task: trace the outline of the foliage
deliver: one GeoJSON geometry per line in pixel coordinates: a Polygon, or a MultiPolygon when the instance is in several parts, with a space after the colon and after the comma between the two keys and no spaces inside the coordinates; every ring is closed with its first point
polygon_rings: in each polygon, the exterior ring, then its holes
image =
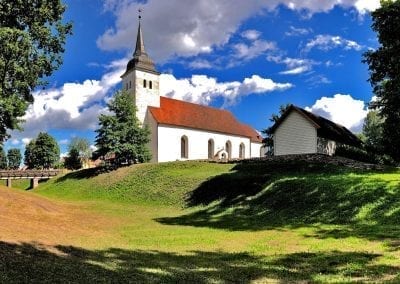
{"type": "Polygon", "coordinates": [[[13,149],[9,149],[7,153],[8,164],[8,168],[13,169],[18,169],[21,163],[22,159],[22,157],[20,149],[16,148],[11,148],[13,149]]]}
{"type": "Polygon", "coordinates": [[[108,115],[100,114],[99,121],[100,128],[96,130],[97,135],[95,141],[97,149],[95,153],[95,157],[104,157],[108,155],[114,154],[116,164],[119,165],[126,163],[131,164],[137,162],[144,162],[149,161],[151,156],[146,144],[150,141],[149,136],[150,132],[147,126],[141,127],[136,115],[136,109],[129,94],[125,92],[117,92],[114,97],[114,98],[108,105],[109,110],[114,114],[108,115]]]}
{"type": "Polygon", "coordinates": [[[338,156],[347,158],[358,161],[369,163],[375,163],[377,162],[376,157],[374,154],[370,153],[363,149],[356,147],[340,144],[342,145],[338,145],[335,152],[335,156],[338,156]]]}
{"type": "Polygon", "coordinates": [[[274,151],[273,146],[273,135],[271,132],[271,130],[273,126],[280,118],[286,111],[291,105],[289,104],[282,104],[284,105],[280,105],[279,112],[279,114],[275,114],[275,113],[272,114],[270,119],[269,119],[273,124],[272,126],[266,129],[262,130],[262,132],[265,136],[264,140],[263,138],[263,143],[266,148],[269,149],[267,153],[265,154],[269,155],[273,155],[274,151]]]}
{"type": "Polygon", "coordinates": [[[44,84],[43,78],[52,74],[62,63],[61,55],[64,51],[64,46],[67,35],[71,34],[71,24],[62,22],[62,16],[66,8],[59,0],[16,0],[12,1],[0,1],[0,99],[1,103],[0,112],[0,142],[8,138],[7,129],[20,129],[21,116],[25,114],[26,109],[33,101],[32,90],[36,87],[44,84]]]}
{"type": "Polygon", "coordinates": [[[66,165],[67,168],[72,169],[78,169],[82,168],[83,164],[88,164],[90,158],[91,158],[92,154],[92,150],[90,149],[90,145],[88,140],[84,138],[76,137],[74,137],[68,146],[68,150],[69,152],[68,156],[65,161],[66,165]]]}
{"type": "Polygon", "coordinates": [[[81,169],[82,167],[82,161],[78,149],[74,148],[73,148],[69,151],[68,156],[65,157],[64,166],[68,169],[74,170],[81,169]]]}
{"type": "Polygon", "coordinates": [[[25,159],[25,164],[31,169],[46,169],[53,168],[55,164],[59,161],[60,157],[60,150],[57,141],[53,137],[46,133],[41,132],[36,139],[31,140],[29,144],[26,147],[24,155],[25,159]]]}
{"type": "Polygon", "coordinates": [[[0,153],[0,169],[6,169],[8,165],[7,157],[3,148],[1,146],[0,153]]]}
{"type": "Polygon", "coordinates": [[[364,55],[363,62],[368,64],[370,75],[370,82],[373,88],[373,91],[377,98],[372,107],[376,109],[384,120],[383,125],[383,143],[385,148],[385,152],[392,156],[396,161],[400,161],[400,131],[399,127],[400,123],[400,58],[397,53],[400,49],[400,33],[392,31],[400,31],[400,1],[381,1],[381,7],[372,12],[372,19],[373,21],[372,28],[377,34],[380,45],[379,49],[367,51],[364,55]]]}
{"type": "Polygon", "coordinates": [[[368,112],[366,119],[364,121],[363,128],[362,132],[364,145],[367,150],[372,153],[379,154],[384,154],[384,145],[383,132],[382,125],[384,121],[376,110],[372,111],[368,112]]]}

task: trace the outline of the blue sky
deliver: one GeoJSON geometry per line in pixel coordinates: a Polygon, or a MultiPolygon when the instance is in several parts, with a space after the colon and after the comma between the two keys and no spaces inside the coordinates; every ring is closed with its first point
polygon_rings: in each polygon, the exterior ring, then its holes
{"type": "Polygon", "coordinates": [[[187,1],[183,0],[154,0],[144,1],[122,0],[63,0],[68,7],[64,18],[74,23],[74,34],[68,38],[63,65],[49,78],[47,87],[34,92],[35,102],[25,116],[24,132],[11,132],[11,138],[6,144],[6,149],[14,147],[24,149],[24,145],[41,131],[47,131],[56,138],[60,145],[62,154],[66,152],[66,147],[73,137],[85,137],[93,144],[98,115],[106,111],[105,104],[120,86],[120,76],[133,52],[137,29],[137,9],[143,8],[142,25],[146,49],[150,56],[156,63],[161,74],[161,93],[166,96],[230,110],[241,121],[261,130],[270,126],[269,117],[278,111],[280,104],[292,103],[324,116],[359,133],[367,111],[367,106],[373,96],[369,83],[367,66],[361,62],[363,53],[378,46],[376,35],[372,32],[369,11],[377,9],[379,0],[311,0],[307,1],[269,0],[262,1],[206,0],[187,1]]]}

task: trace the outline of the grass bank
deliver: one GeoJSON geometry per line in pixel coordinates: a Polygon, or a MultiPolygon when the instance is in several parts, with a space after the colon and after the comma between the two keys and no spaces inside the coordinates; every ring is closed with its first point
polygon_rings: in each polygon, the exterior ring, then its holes
{"type": "MultiPolygon", "coordinates": [[[[113,220],[104,229],[101,222],[95,225],[96,233],[85,232],[84,236],[71,231],[67,242],[58,234],[59,242],[40,246],[44,238],[38,236],[32,241],[19,242],[1,241],[0,249],[0,282],[19,282],[28,279],[43,282],[55,278],[73,282],[151,282],[172,283],[181,282],[214,283],[236,282],[240,283],[261,282],[358,282],[368,281],[379,282],[400,281],[400,173],[396,170],[364,171],[318,163],[270,161],[238,164],[220,164],[193,162],[138,165],[107,173],[88,170],[71,173],[41,185],[37,191],[28,193],[72,204],[91,214],[97,214],[103,218],[113,220]]],[[[51,218],[44,222],[53,222],[51,218]]]]}

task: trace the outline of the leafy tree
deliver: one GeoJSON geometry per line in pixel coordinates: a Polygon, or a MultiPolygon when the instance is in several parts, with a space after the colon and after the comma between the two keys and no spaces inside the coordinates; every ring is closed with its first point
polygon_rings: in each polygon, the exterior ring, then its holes
{"type": "Polygon", "coordinates": [[[52,74],[61,64],[66,36],[71,34],[72,27],[70,23],[63,23],[62,16],[66,7],[58,0],[16,0],[10,1],[0,0],[0,99],[1,103],[0,112],[0,142],[8,139],[7,129],[20,129],[21,116],[25,114],[26,108],[34,101],[31,93],[34,88],[45,84],[43,78],[52,74]]]}
{"type": "Polygon", "coordinates": [[[80,154],[77,148],[72,148],[69,152],[67,157],[65,157],[65,161],[64,164],[67,169],[76,170],[82,168],[82,161],[80,157],[80,154]]]}
{"type": "Polygon", "coordinates": [[[99,120],[100,128],[96,130],[97,135],[95,141],[97,149],[94,156],[97,157],[103,157],[114,153],[116,165],[120,165],[124,163],[144,162],[149,161],[151,156],[146,144],[150,141],[149,136],[150,132],[147,126],[141,127],[136,115],[136,109],[129,94],[125,92],[117,92],[114,97],[114,98],[108,105],[109,110],[114,114],[110,115],[100,115],[99,120]]]}
{"type": "Polygon", "coordinates": [[[0,151],[0,169],[6,169],[7,167],[7,158],[5,152],[3,148],[1,148],[0,151]]]}
{"type": "MultiPolygon", "coordinates": [[[[263,138],[263,143],[264,145],[268,150],[266,154],[269,155],[273,155],[273,135],[271,131],[272,130],[272,126],[268,128],[261,131],[265,136],[264,140],[263,138]]],[[[270,122],[274,125],[286,111],[291,105],[289,104],[284,104],[279,107],[279,114],[272,113],[274,114],[271,115],[270,122]]]]}
{"type": "Polygon", "coordinates": [[[60,150],[58,144],[54,138],[48,134],[40,132],[36,139],[32,140],[26,147],[24,155],[25,159],[25,163],[29,168],[34,169],[44,169],[52,168],[59,160],[60,154],[60,150]]]}
{"type": "MultiPolygon", "coordinates": [[[[80,161],[81,167],[78,168],[82,168],[82,164],[87,164],[92,155],[92,151],[88,140],[84,138],[74,137],[68,146],[69,155],[67,156],[71,157],[71,151],[77,152],[78,153],[78,157],[80,161]]],[[[73,153],[74,155],[77,153],[73,153]]]]}
{"type": "Polygon", "coordinates": [[[392,156],[396,161],[400,161],[400,127],[399,129],[400,122],[400,58],[398,54],[400,47],[400,12],[400,0],[393,1],[387,0],[381,2],[381,8],[377,9],[371,14],[373,22],[372,28],[377,34],[380,45],[379,49],[367,51],[364,55],[363,62],[368,64],[370,75],[369,80],[373,88],[373,91],[377,98],[372,107],[376,109],[384,120],[382,124],[383,138],[383,142],[386,153],[392,156]]]}
{"type": "Polygon", "coordinates": [[[383,141],[383,127],[382,127],[384,120],[379,114],[378,111],[370,111],[367,115],[363,125],[363,130],[362,132],[364,144],[367,151],[377,154],[383,154],[384,150],[383,141]]]}
{"type": "Polygon", "coordinates": [[[21,163],[22,159],[22,157],[20,149],[16,148],[11,148],[13,149],[9,149],[7,153],[8,164],[8,168],[13,169],[18,169],[21,163]]]}

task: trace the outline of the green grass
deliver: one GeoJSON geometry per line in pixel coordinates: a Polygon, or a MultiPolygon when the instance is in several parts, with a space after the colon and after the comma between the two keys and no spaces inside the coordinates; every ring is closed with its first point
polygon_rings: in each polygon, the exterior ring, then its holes
{"type": "Polygon", "coordinates": [[[393,169],[380,172],[354,170],[315,163],[293,162],[256,162],[240,164],[212,164],[200,162],[173,163],[140,165],[100,174],[92,169],[71,173],[43,184],[33,193],[55,199],[73,201],[90,211],[117,219],[119,223],[109,229],[107,237],[88,237],[80,239],[70,246],[60,245],[52,247],[57,253],[39,247],[33,243],[16,244],[0,241],[0,282],[53,282],[54,278],[68,282],[122,282],[175,283],[179,282],[210,283],[290,282],[307,281],[318,283],[335,282],[400,282],[400,171],[393,169]]]}

